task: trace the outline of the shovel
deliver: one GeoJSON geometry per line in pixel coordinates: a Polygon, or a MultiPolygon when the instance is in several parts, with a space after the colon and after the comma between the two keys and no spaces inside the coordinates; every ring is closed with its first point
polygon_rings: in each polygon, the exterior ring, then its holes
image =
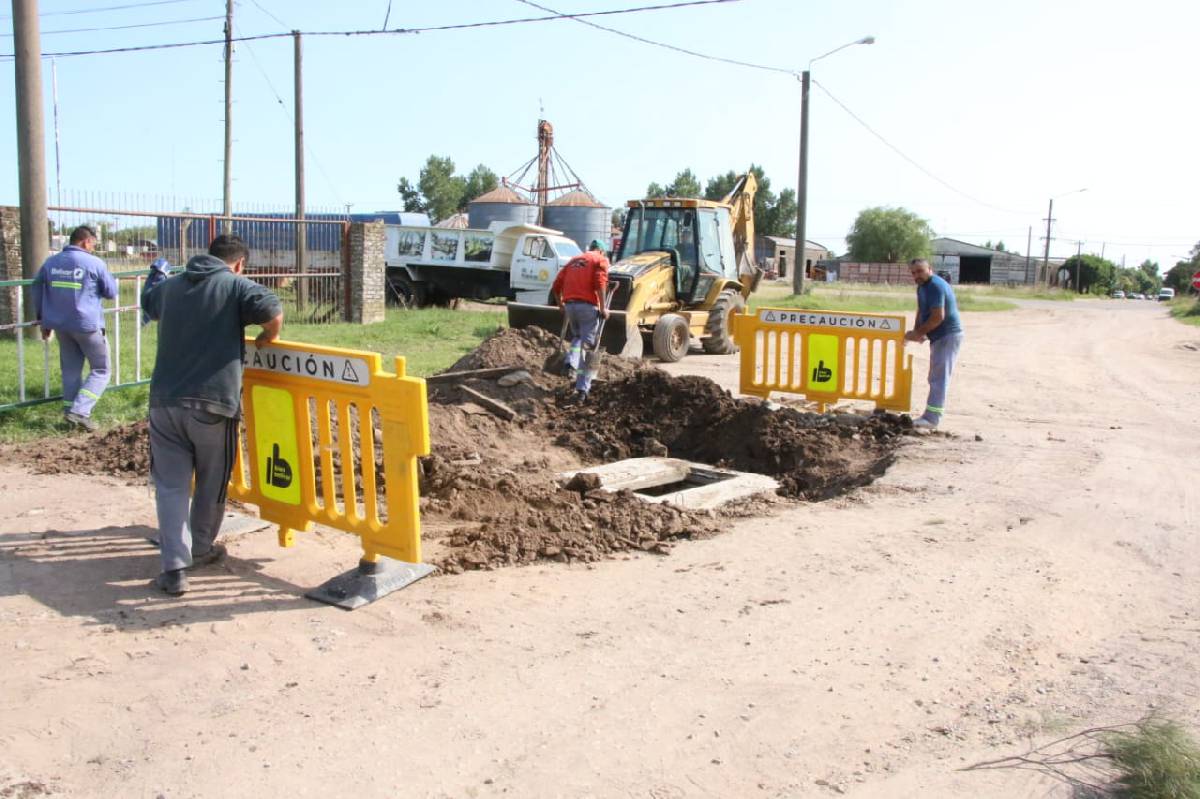
{"type": "MultiPolygon", "coordinates": [[[[595,338],[595,342],[584,360],[584,368],[594,375],[598,373],[602,360],[604,349],[601,345],[605,325],[607,318],[602,315],[600,319],[600,323],[595,338]]],[[[608,283],[604,299],[604,310],[608,312],[612,299],[616,292],[617,283],[608,283]]]]}

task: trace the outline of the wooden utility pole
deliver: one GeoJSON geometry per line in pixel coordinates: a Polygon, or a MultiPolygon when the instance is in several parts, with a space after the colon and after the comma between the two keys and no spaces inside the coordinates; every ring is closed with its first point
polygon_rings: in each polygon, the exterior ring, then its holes
{"type": "MultiPolygon", "coordinates": [[[[301,32],[293,29],[294,49],[294,137],[295,159],[296,243],[296,272],[302,276],[307,272],[306,252],[305,195],[302,66],[302,47],[301,32]]],[[[302,310],[306,303],[308,292],[307,281],[301,276],[297,282],[297,300],[298,310],[302,310]]]]}
{"type": "MultiPolygon", "coordinates": [[[[793,294],[798,295],[803,294],[806,275],[806,233],[807,177],[808,166],[807,162],[809,121],[810,72],[806,69],[801,76],[802,89],[801,106],[800,151],[797,197],[796,247],[793,262],[793,294]]],[[[749,247],[754,248],[754,242],[750,242],[749,247]]]]}
{"type": "MultiPolygon", "coordinates": [[[[40,36],[37,0],[12,0],[15,67],[15,86],[20,214],[23,271],[26,278],[33,278],[48,255],[49,231],[47,212],[47,185],[45,161],[42,82],[40,64],[40,36]]],[[[31,313],[32,307],[27,303],[27,314],[31,313]]]]}
{"type": "Polygon", "coordinates": [[[1053,197],[1049,201],[1049,206],[1048,215],[1046,219],[1046,229],[1045,244],[1043,264],[1043,277],[1045,284],[1049,285],[1051,276],[1048,262],[1051,237],[1051,226],[1053,219],[1053,197]]]}
{"type": "Polygon", "coordinates": [[[1032,225],[1028,226],[1026,256],[1025,281],[1029,283],[1033,282],[1031,272],[1031,257],[1032,235],[1032,225]]]}
{"type": "Polygon", "coordinates": [[[230,233],[232,229],[232,174],[231,165],[232,143],[232,45],[234,0],[226,0],[225,42],[224,57],[224,148],[223,171],[223,208],[222,233],[230,233]]]}

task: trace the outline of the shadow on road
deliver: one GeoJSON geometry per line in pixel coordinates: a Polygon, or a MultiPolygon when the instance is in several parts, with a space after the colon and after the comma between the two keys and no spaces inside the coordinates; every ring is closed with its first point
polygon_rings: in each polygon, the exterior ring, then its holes
{"type": "Polygon", "coordinates": [[[233,558],[189,573],[190,591],[180,598],[167,597],[151,585],[160,568],[158,550],[146,539],[156,531],[141,524],[92,530],[15,533],[0,536],[0,592],[0,596],[25,595],[65,616],[90,616],[97,624],[110,624],[122,629],[226,620],[245,614],[312,608],[312,602],[301,597],[305,589],[262,573],[263,561],[233,558]]]}

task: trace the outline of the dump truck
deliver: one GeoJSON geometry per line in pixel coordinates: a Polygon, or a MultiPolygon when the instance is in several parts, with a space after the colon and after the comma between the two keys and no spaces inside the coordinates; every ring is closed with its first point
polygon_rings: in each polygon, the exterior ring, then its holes
{"type": "MultiPolygon", "coordinates": [[[[731,332],[731,316],[744,309],[748,297],[756,288],[763,272],[752,261],[754,235],[753,204],[758,182],[752,173],[741,175],[730,193],[720,201],[686,198],[658,198],[629,201],[622,239],[608,278],[617,285],[601,344],[608,353],[640,359],[647,345],[660,360],[674,363],[687,355],[694,339],[706,353],[729,354],[738,351],[731,332]]],[[[548,296],[544,302],[509,301],[508,316],[510,327],[539,326],[557,334],[562,331],[563,315],[548,296]]]]}
{"type": "Polygon", "coordinates": [[[388,299],[391,304],[414,308],[446,303],[457,298],[484,300],[498,298],[537,303],[544,302],[558,270],[581,252],[577,244],[559,231],[531,224],[497,221],[484,230],[395,225],[386,225],[385,263],[388,299]]]}

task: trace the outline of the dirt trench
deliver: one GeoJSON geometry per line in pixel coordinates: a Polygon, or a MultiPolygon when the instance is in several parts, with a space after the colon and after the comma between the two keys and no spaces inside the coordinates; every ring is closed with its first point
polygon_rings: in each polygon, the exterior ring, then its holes
{"type": "MultiPolygon", "coordinates": [[[[497,375],[428,383],[432,453],[420,462],[422,523],[427,559],[449,573],[548,560],[588,562],[630,550],[666,553],[677,540],[710,536],[722,531],[732,517],[767,513],[770,501],[828,499],[873,481],[893,463],[902,437],[912,429],[908,418],[891,414],[815,414],[752,400],[739,400],[705,377],[674,377],[647,363],[606,358],[587,404],[571,405],[558,337],[538,329],[500,330],[446,371],[510,368],[527,373],[512,385],[501,386],[497,375]],[[664,455],[769,475],[780,481],[779,498],[757,498],[711,512],[695,512],[643,501],[628,492],[608,494],[581,480],[564,484],[556,475],[603,462],[644,455],[664,455]],[[464,385],[510,407],[516,418],[502,419],[463,390],[464,385]]],[[[10,455],[42,473],[99,473],[141,481],[150,470],[146,422],[137,422],[94,437],[72,436],[12,449],[10,455]]],[[[382,457],[376,454],[377,482],[383,487],[382,457]]]]}

